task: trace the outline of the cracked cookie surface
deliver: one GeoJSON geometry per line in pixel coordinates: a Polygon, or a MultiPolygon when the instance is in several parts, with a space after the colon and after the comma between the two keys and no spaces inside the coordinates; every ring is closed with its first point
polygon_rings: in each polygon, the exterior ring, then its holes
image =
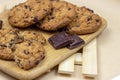
{"type": "Polygon", "coordinates": [[[67,29],[67,32],[71,33],[82,34],[86,34],[96,32],[98,30],[102,23],[101,19],[99,15],[94,13],[94,11],[88,8],[84,7],[76,7],[76,10],[77,14],[75,19],[68,25],[66,31],[67,29]]]}
{"type": "Polygon", "coordinates": [[[10,10],[8,18],[9,23],[13,26],[23,28],[27,27],[35,23],[36,23],[42,19],[48,14],[50,13],[52,5],[50,1],[48,0],[27,0],[27,1],[18,5],[17,5],[10,10]]]}
{"type": "Polygon", "coordinates": [[[46,39],[45,38],[40,32],[37,32],[33,31],[35,32],[31,31],[24,31],[20,33],[20,36],[24,38],[25,42],[27,40],[34,40],[40,42],[41,44],[45,44],[46,43],[46,39]]]}
{"type": "Polygon", "coordinates": [[[18,65],[20,68],[27,70],[32,68],[39,64],[41,61],[45,56],[45,53],[44,55],[45,51],[43,47],[39,42],[31,40],[27,40],[29,41],[23,41],[25,42],[16,45],[16,50],[14,56],[15,61],[18,65]]]}
{"type": "Polygon", "coordinates": [[[39,23],[37,25],[40,29],[50,31],[55,31],[61,28],[66,26],[67,25],[72,21],[76,14],[74,6],[76,6],[72,4],[64,1],[52,1],[52,5],[53,5],[52,11],[49,15],[44,18],[46,19],[44,19],[39,23]]]}
{"type": "Polygon", "coordinates": [[[1,29],[0,32],[0,58],[2,59],[9,60],[13,60],[14,56],[13,54],[15,53],[13,53],[15,49],[15,44],[16,44],[22,41],[23,40],[18,37],[19,30],[17,29],[11,30],[5,29],[1,29]],[[4,32],[4,33],[3,34],[3,32],[4,32]]]}

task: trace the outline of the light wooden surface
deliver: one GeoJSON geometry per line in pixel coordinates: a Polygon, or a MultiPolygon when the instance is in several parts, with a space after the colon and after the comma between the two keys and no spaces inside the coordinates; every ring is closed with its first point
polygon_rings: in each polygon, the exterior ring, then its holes
{"type": "MultiPolygon", "coordinates": [[[[98,43],[98,74],[97,78],[93,79],[92,78],[86,79],[87,80],[110,80],[115,77],[119,75],[120,75],[120,71],[119,69],[120,65],[119,60],[120,62],[120,36],[119,38],[120,30],[119,32],[120,28],[120,0],[93,0],[95,1],[87,0],[66,0],[68,1],[75,4],[79,6],[86,6],[92,9],[97,13],[98,13],[106,19],[108,23],[108,26],[103,32],[97,39],[98,43]]],[[[34,80],[85,80],[82,75],[81,72],[82,67],[78,65],[75,65],[75,70],[74,74],[70,75],[70,76],[58,74],[57,72],[58,68],[56,67],[53,69],[52,69],[50,73],[46,73],[46,74],[41,76],[34,80]]],[[[26,0],[0,0],[0,5],[3,4],[7,4],[7,8],[10,8],[16,4],[19,4],[17,3],[22,2],[26,0]]],[[[17,80],[2,72],[0,72],[0,80],[17,80]]]]}
{"type": "MultiPolygon", "coordinates": [[[[59,64],[59,63],[67,58],[79,50],[94,38],[100,34],[106,27],[107,26],[107,22],[102,18],[102,25],[98,31],[92,34],[84,35],[80,35],[80,36],[83,40],[84,38],[85,44],[79,47],[72,50],[66,49],[68,48],[64,48],[57,50],[56,50],[47,42],[48,43],[44,46],[46,51],[46,58],[36,67],[30,70],[26,71],[22,69],[19,68],[14,62],[10,61],[8,61],[0,60],[0,64],[3,64],[0,66],[0,70],[1,70],[6,73],[16,78],[21,79],[25,79],[23,80],[29,79],[33,79],[41,75],[46,72],[50,69],[54,67],[59,64]]],[[[7,17],[7,13],[10,11],[5,11],[1,14],[0,15],[2,17],[0,17],[3,21],[4,23],[3,27],[6,27],[7,25],[7,28],[12,27],[8,24],[7,17]]],[[[47,40],[52,34],[50,33],[42,32],[43,34],[46,38],[47,40]]]]}

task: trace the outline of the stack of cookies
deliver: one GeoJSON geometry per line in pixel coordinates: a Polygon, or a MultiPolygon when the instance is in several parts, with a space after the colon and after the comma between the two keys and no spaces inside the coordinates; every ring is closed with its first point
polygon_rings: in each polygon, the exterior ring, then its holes
{"type": "Polygon", "coordinates": [[[66,30],[68,33],[75,34],[73,33],[80,34],[85,34],[92,33],[98,30],[101,25],[102,22],[100,17],[98,16],[100,15],[95,14],[94,11],[88,8],[84,7],[78,7],[68,2],[56,0],[29,0],[24,3],[22,3],[12,8],[9,13],[9,19],[8,17],[9,22],[12,26],[22,28],[29,27],[29,26],[34,24],[42,30],[49,31],[57,31],[62,28],[66,30]]]}
{"type": "Polygon", "coordinates": [[[6,60],[15,60],[15,61],[18,65],[20,67],[23,69],[29,69],[35,66],[44,58],[45,54],[44,55],[45,51],[43,47],[43,45],[44,45],[46,41],[44,37],[43,38],[42,34],[36,32],[26,31],[22,31],[22,32],[18,29],[6,29],[2,28],[0,31],[0,58],[6,60]]]}
{"type": "Polygon", "coordinates": [[[25,69],[27,70],[32,68],[38,64],[44,58],[45,54],[45,50],[43,46],[44,45],[46,40],[45,39],[42,35],[41,33],[28,31],[29,30],[21,31],[17,28],[22,28],[26,29],[26,27],[30,27],[30,26],[34,25],[34,27],[39,27],[40,30],[42,30],[50,32],[56,31],[63,30],[69,34],[87,34],[95,32],[98,30],[102,23],[101,18],[100,19],[99,15],[95,14],[94,11],[88,8],[84,7],[77,7],[77,6],[65,1],[53,0],[28,0],[25,2],[20,4],[13,7],[9,12],[8,20],[9,22],[15,29],[6,29],[2,28],[0,31],[0,53],[1,51],[0,58],[2,59],[9,60],[13,60],[17,63],[20,68],[25,69]]]}

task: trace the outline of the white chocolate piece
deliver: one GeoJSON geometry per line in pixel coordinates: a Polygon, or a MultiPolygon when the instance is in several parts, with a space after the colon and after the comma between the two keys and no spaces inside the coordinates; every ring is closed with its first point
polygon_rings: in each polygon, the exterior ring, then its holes
{"type": "Polygon", "coordinates": [[[84,76],[94,77],[98,74],[97,71],[97,40],[95,39],[92,41],[83,48],[83,59],[82,70],[82,74],[86,75],[84,76]]]}
{"type": "Polygon", "coordinates": [[[67,74],[72,74],[74,71],[74,63],[75,55],[73,55],[71,56],[64,61],[59,64],[58,69],[58,73],[67,74]]]}
{"type": "Polygon", "coordinates": [[[82,53],[76,53],[75,56],[75,64],[80,65],[82,64],[82,53]]]}

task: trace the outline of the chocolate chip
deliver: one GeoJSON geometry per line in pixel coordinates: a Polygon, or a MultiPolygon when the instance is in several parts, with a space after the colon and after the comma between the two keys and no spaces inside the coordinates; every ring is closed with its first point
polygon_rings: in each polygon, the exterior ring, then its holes
{"type": "Polygon", "coordinates": [[[36,35],[35,31],[33,34],[36,35]]]}
{"type": "Polygon", "coordinates": [[[38,22],[36,26],[39,28],[40,28],[42,23],[40,22],[38,22]]]}
{"type": "Polygon", "coordinates": [[[46,12],[48,11],[46,9],[42,9],[46,12]]]}
{"type": "Polygon", "coordinates": [[[87,8],[87,10],[93,13],[95,12],[91,9],[87,8]]]}
{"type": "Polygon", "coordinates": [[[51,18],[52,19],[54,19],[53,15],[51,18]]]}
{"type": "Polygon", "coordinates": [[[87,21],[93,20],[92,19],[92,17],[90,15],[87,19],[87,21]]]}
{"type": "Polygon", "coordinates": [[[29,11],[31,11],[33,9],[29,7],[29,11]]]}
{"type": "Polygon", "coordinates": [[[29,6],[25,5],[24,6],[27,10],[29,6]]]}
{"type": "Polygon", "coordinates": [[[3,23],[2,19],[1,21],[0,19],[0,29],[2,29],[3,23]]]}
{"type": "Polygon", "coordinates": [[[68,32],[69,30],[67,26],[64,27],[59,29],[56,31],[62,32],[63,31],[68,32]]]}
{"type": "Polygon", "coordinates": [[[24,22],[29,23],[29,21],[28,20],[24,20],[24,22]]]}
{"type": "Polygon", "coordinates": [[[54,35],[48,39],[49,43],[56,49],[62,48],[70,44],[71,42],[71,40],[69,38],[69,34],[67,34],[67,33],[63,31],[63,32],[58,33],[54,35]]]}
{"type": "Polygon", "coordinates": [[[11,48],[13,44],[14,43],[9,42],[9,48],[11,48]]]}
{"type": "Polygon", "coordinates": [[[66,46],[70,49],[73,49],[84,44],[85,43],[84,40],[79,37],[75,34],[73,34],[73,36],[72,34],[70,38],[72,42],[73,41],[70,45],[69,43],[69,46],[66,46]]]}
{"type": "Polygon", "coordinates": [[[68,10],[71,10],[71,8],[68,8],[68,10]]]}
{"type": "Polygon", "coordinates": [[[5,48],[8,47],[4,44],[0,44],[0,46],[5,48]]]}
{"type": "Polygon", "coordinates": [[[13,46],[14,42],[10,41],[12,42],[9,42],[9,48],[11,48],[13,46]]]}
{"type": "Polygon", "coordinates": [[[40,61],[41,60],[36,61],[35,65],[36,64],[37,66],[40,62],[40,61]]]}
{"type": "Polygon", "coordinates": [[[38,22],[39,21],[37,16],[34,17],[34,22],[38,22]]]}
{"type": "Polygon", "coordinates": [[[101,20],[97,19],[96,18],[96,22],[99,22],[101,20]]]}
{"type": "Polygon", "coordinates": [[[33,9],[29,7],[31,6],[25,5],[24,6],[25,9],[29,9],[30,12],[31,10],[33,9]]]}
{"type": "Polygon", "coordinates": [[[30,40],[28,43],[28,46],[31,46],[32,42],[30,40]]]}
{"type": "Polygon", "coordinates": [[[24,54],[28,55],[29,53],[29,51],[25,50],[24,49],[24,54]]]}
{"type": "Polygon", "coordinates": [[[75,17],[78,18],[78,15],[75,17]]]}

